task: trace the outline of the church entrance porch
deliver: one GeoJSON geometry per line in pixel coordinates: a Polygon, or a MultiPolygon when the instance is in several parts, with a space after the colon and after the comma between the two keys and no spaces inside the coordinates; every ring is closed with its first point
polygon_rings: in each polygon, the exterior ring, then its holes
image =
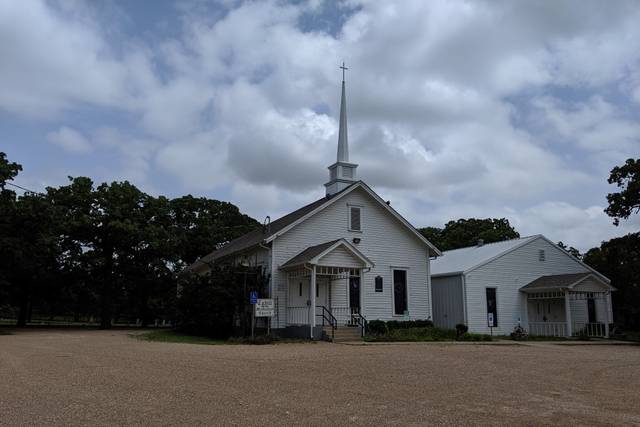
{"type": "Polygon", "coordinates": [[[287,327],[298,328],[308,325],[309,335],[312,339],[318,339],[324,334],[333,337],[337,328],[358,327],[363,334],[366,322],[362,312],[362,297],[360,286],[363,274],[374,265],[356,248],[343,238],[307,248],[280,267],[287,275],[287,296],[286,311],[287,327]]]}
{"type": "Polygon", "coordinates": [[[562,275],[544,276],[525,286],[520,290],[526,294],[526,305],[529,334],[541,336],[570,337],[586,336],[591,337],[609,337],[609,325],[612,321],[610,293],[613,288],[596,276],[590,273],[580,273],[562,275]]]}

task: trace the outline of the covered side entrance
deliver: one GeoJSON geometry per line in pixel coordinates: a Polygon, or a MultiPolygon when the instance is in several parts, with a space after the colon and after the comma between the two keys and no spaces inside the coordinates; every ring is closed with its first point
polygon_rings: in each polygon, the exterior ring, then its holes
{"type": "Polygon", "coordinates": [[[361,286],[363,274],[374,264],[354,246],[343,238],[307,248],[280,267],[287,275],[288,288],[286,309],[287,327],[308,327],[310,338],[320,338],[323,330],[335,334],[335,328],[348,326],[359,327],[363,333],[366,321],[362,312],[362,297],[361,286]]]}
{"type": "Polygon", "coordinates": [[[568,337],[576,336],[609,337],[609,325],[612,321],[611,299],[610,295],[614,288],[596,274],[591,273],[567,274],[543,276],[524,286],[520,290],[525,293],[527,302],[526,306],[529,335],[568,337]]]}

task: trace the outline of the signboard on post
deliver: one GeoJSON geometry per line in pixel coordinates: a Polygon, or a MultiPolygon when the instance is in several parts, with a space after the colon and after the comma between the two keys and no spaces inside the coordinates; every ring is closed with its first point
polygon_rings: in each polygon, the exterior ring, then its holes
{"type": "Polygon", "coordinates": [[[257,299],[255,306],[255,317],[273,317],[275,312],[275,305],[273,299],[257,299]]]}
{"type": "Polygon", "coordinates": [[[488,325],[490,329],[490,333],[492,337],[492,332],[494,325],[494,314],[492,313],[488,313],[487,315],[488,325]]]}

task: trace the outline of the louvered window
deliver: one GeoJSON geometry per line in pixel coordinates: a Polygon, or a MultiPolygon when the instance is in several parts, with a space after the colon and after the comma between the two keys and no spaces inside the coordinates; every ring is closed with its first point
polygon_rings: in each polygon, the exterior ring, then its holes
{"type": "Polygon", "coordinates": [[[539,261],[545,261],[545,250],[541,249],[540,248],[538,255],[539,261]]]}
{"type": "Polygon", "coordinates": [[[349,229],[352,231],[361,231],[361,208],[359,207],[352,207],[354,206],[350,207],[350,225],[349,229]]]}

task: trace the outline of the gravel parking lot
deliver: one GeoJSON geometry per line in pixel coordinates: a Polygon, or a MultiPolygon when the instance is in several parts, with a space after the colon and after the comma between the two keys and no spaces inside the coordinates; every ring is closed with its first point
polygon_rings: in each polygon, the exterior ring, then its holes
{"type": "Polygon", "coordinates": [[[369,425],[482,424],[524,425],[565,424],[621,425],[640,424],[640,347],[600,345],[571,346],[535,343],[531,345],[407,344],[354,346],[327,343],[256,346],[232,345],[215,346],[146,342],[130,338],[127,331],[33,330],[0,337],[0,425],[264,425],[271,424],[340,425],[344,424],[369,425]]]}

